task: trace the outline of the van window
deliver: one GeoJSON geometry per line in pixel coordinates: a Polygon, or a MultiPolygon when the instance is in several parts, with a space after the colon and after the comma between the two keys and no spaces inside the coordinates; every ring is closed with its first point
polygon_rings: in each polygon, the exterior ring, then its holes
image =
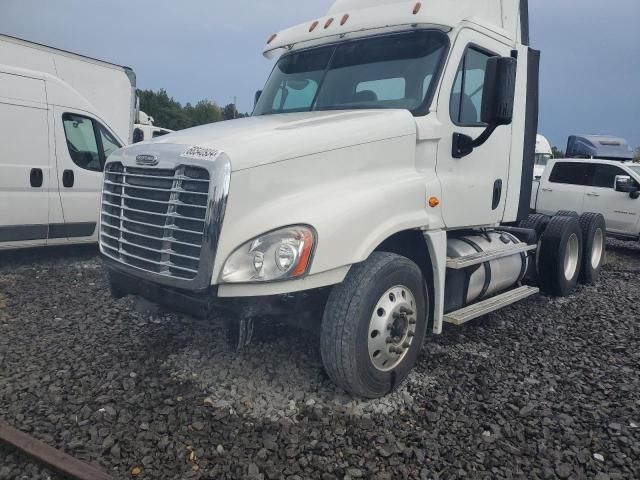
{"type": "Polygon", "coordinates": [[[560,162],[555,164],[549,178],[549,182],[554,183],[559,183],[577,185],[586,185],[587,176],[588,176],[589,165],[584,163],[574,163],[560,162]]]}
{"type": "Polygon", "coordinates": [[[494,55],[469,47],[465,53],[455,79],[450,102],[450,114],[451,118],[456,125],[465,126],[473,126],[482,125],[481,118],[482,98],[487,61],[494,55]]]}
{"type": "Polygon", "coordinates": [[[113,152],[121,147],[119,143],[108,131],[104,126],[91,118],[75,114],[65,113],[62,117],[68,151],[73,162],[79,167],[88,170],[100,172],[103,170],[106,159],[113,152]]]}
{"type": "Polygon", "coordinates": [[[93,121],[89,118],[76,115],[65,114],[63,121],[67,144],[71,158],[75,164],[81,168],[94,171],[101,171],[102,167],[101,162],[97,139],[94,130],[93,121]]]}
{"type": "Polygon", "coordinates": [[[629,174],[620,168],[613,165],[599,164],[594,165],[594,170],[589,183],[590,186],[604,188],[615,188],[615,177],[619,175],[629,176],[627,175],[629,174]]]}

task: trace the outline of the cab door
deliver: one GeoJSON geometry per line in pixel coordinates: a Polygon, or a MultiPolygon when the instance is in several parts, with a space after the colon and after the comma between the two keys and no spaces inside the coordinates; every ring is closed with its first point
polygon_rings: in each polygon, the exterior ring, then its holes
{"type": "Polygon", "coordinates": [[[54,238],[65,239],[76,241],[97,241],[97,226],[99,219],[100,201],[103,179],[103,171],[107,156],[122,146],[115,136],[99,121],[83,112],[56,107],[56,159],[64,223],[49,234],[54,238]]]}
{"type": "Polygon", "coordinates": [[[454,158],[452,154],[453,132],[465,134],[475,139],[485,130],[486,125],[481,122],[481,112],[486,66],[488,59],[495,56],[510,57],[512,48],[505,44],[474,30],[468,28],[461,31],[457,37],[445,69],[437,105],[437,115],[445,133],[438,144],[437,165],[437,174],[442,186],[442,200],[441,205],[444,221],[447,228],[493,225],[501,221],[504,213],[509,166],[512,126],[499,126],[486,143],[464,158],[454,158]]]}
{"type": "Polygon", "coordinates": [[[56,191],[56,181],[52,174],[50,159],[48,112],[44,80],[0,72],[0,130],[2,137],[0,144],[0,248],[45,245],[48,232],[50,190],[56,191]]]}
{"type": "Polygon", "coordinates": [[[601,213],[605,218],[608,231],[625,235],[638,236],[637,228],[640,209],[640,200],[632,198],[628,193],[615,191],[615,177],[619,175],[630,176],[632,175],[618,166],[607,164],[593,164],[591,176],[585,189],[584,204],[584,212],[590,212],[601,213]]]}

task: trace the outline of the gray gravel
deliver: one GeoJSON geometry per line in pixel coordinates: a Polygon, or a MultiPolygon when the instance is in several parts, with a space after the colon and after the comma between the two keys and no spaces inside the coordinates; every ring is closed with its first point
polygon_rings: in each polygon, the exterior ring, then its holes
{"type": "MultiPolygon", "coordinates": [[[[322,370],[316,339],[285,326],[266,322],[257,325],[254,344],[238,356],[229,352],[222,341],[222,320],[200,321],[169,313],[153,316],[137,312],[132,299],[114,300],[109,296],[105,272],[94,248],[72,248],[0,254],[0,419],[83,460],[96,463],[117,478],[273,479],[396,478],[437,479],[476,478],[551,478],[640,479],[640,275],[640,248],[633,244],[610,242],[609,262],[597,287],[581,287],[577,295],[563,300],[538,297],[461,328],[447,328],[442,336],[429,338],[416,369],[400,392],[370,403],[351,398],[332,385],[322,370]]],[[[0,479],[54,479],[61,478],[6,447],[0,447],[0,479]]]]}

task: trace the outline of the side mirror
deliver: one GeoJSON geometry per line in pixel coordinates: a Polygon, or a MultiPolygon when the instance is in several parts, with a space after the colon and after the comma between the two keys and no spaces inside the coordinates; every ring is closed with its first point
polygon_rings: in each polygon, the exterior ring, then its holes
{"type": "Polygon", "coordinates": [[[483,91],[481,115],[481,120],[491,126],[498,126],[511,124],[513,117],[515,89],[517,66],[517,60],[511,57],[492,57],[487,62],[483,91]]]}
{"type": "Polygon", "coordinates": [[[482,122],[487,124],[487,129],[475,140],[468,136],[460,133],[453,133],[452,155],[455,158],[462,158],[470,154],[476,148],[484,144],[491,136],[497,127],[512,124],[514,104],[517,65],[517,59],[510,57],[492,57],[487,61],[482,98],[481,117],[482,122]]]}
{"type": "Polygon", "coordinates": [[[630,176],[626,175],[619,175],[615,177],[615,191],[623,193],[638,194],[639,190],[634,180],[630,176]]]}
{"type": "Polygon", "coordinates": [[[260,90],[256,92],[254,98],[254,109],[257,104],[262,94],[262,90],[260,90]]]}

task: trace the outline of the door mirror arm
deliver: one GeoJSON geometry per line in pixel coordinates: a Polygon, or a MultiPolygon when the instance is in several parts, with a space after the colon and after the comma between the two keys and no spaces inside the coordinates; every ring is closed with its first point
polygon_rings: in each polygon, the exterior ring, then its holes
{"type": "Polygon", "coordinates": [[[496,124],[487,126],[480,136],[475,139],[467,135],[455,132],[453,135],[453,143],[452,154],[453,158],[462,158],[472,153],[474,149],[483,145],[492,135],[499,125],[496,124]]]}

